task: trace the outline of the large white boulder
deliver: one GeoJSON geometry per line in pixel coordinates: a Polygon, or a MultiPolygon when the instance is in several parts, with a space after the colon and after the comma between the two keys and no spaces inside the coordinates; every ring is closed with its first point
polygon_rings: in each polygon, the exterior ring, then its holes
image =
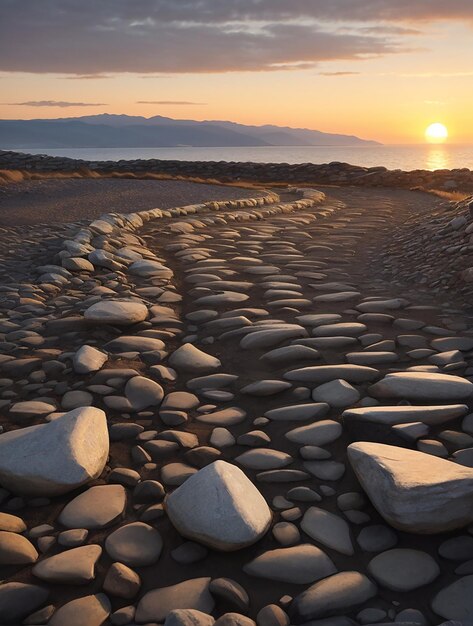
{"type": "Polygon", "coordinates": [[[0,485],[15,493],[34,496],[54,496],[66,493],[87,483],[101,474],[107,460],[109,449],[109,438],[105,413],[101,410],[93,407],[83,407],[72,410],[52,422],[10,431],[0,436],[0,485]]]}
{"type": "Polygon", "coordinates": [[[238,467],[224,461],[219,460],[200,470],[188,479],[166,499],[167,512],[171,521],[181,535],[222,551],[233,551],[254,544],[267,532],[271,522],[272,514],[264,498],[255,486],[238,467]]]}
{"type": "Polygon", "coordinates": [[[348,458],[360,482],[376,509],[391,526],[407,532],[423,534],[434,534],[448,531],[465,526],[473,521],[473,469],[421,452],[378,443],[358,442],[348,446],[348,458]]]}

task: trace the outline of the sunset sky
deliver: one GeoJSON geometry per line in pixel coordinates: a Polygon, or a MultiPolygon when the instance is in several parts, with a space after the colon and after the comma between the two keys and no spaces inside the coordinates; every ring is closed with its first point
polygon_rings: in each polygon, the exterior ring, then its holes
{"type": "Polygon", "coordinates": [[[108,112],[196,119],[224,119],[250,124],[268,123],[350,134],[387,143],[423,143],[425,128],[434,121],[447,125],[452,143],[473,143],[473,0],[0,0],[0,117],[4,119],[70,117],[108,112]]]}

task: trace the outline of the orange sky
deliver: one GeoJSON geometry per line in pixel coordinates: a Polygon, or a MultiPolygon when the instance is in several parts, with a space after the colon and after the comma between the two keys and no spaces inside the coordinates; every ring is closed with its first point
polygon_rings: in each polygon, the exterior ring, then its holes
{"type": "MultiPolygon", "coordinates": [[[[244,56],[236,42],[234,67],[225,59],[214,68],[212,54],[225,54],[225,41],[215,40],[215,50],[206,51],[193,42],[187,55],[180,55],[175,65],[156,61],[156,72],[150,61],[140,73],[138,51],[130,44],[130,53],[138,56],[138,64],[128,67],[110,59],[107,40],[98,51],[96,69],[92,59],[81,68],[72,56],[86,34],[87,25],[71,23],[71,57],[60,64],[41,57],[35,65],[29,57],[14,59],[15,50],[0,43],[1,119],[72,117],[107,112],[149,116],[160,115],[178,118],[231,120],[249,124],[269,123],[349,134],[393,144],[424,142],[424,128],[437,120],[448,126],[450,143],[473,143],[473,65],[473,15],[457,16],[409,16],[394,24],[391,16],[370,26],[387,32],[373,41],[373,54],[364,51],[364,24],[323,23],[331,37],[308,54],[285,16],[277,18],[286,53],[284,57],[277,56],[277,47],[261,50],[261,68],[256,54],[251,58],[244,56]],[[274,70],[282,57],[293,69],[274,70]],[[330,59],[319,58],[326,56],[324,47],[333,47],[330,59]],[[297,64],[301,56],[308,69],[298,69],[297,64]],[[356,32],[357,41],[351,41],[347,33],[356,32]],[[192,54],[203,57],[193,65],[192,54]],[[390,50],[382,50],[388,41],[390,50]]],[[[38,55],[42,56],[45,44],[41,40],[36,43],[38,55]]],[[[172,41],[163,53],[176,55],[172,41]]],[[[157,27],[150,17],[149,36],[157,27]]],[[[452,0],[451,5],[469,5],[452,0]]],[[[124,59],[128,53],[126,44],[123,50],[124,59]]],[[[256,42],[267,34],[257,34],[256,42]]],[[[267,28],[258,24],[251,29],[267,28]]]]}

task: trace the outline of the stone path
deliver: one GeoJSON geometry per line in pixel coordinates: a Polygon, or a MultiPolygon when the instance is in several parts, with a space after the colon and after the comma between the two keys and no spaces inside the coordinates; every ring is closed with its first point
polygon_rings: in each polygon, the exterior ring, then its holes
{"type": "Polygon", "coordinates": [[[36,268],[36,281],[10,282],[1,301],[0,342],[0,558],[0,623],[103,625],[108,624],[228,624],[268,626],[308,623],[335,626],[395,623],[421,626],[473,619],[473,413],[473,323],[466,311],[450,299],[409,284],[385,282],[383,260],[394,229],[400,229],[413,208],[428,215],[432,198],[415,193],[327,189],[326,196],[307,190],[239,202],[218,203],[122,216],[105,216],[56,238],[48,262],[36,268]]]}

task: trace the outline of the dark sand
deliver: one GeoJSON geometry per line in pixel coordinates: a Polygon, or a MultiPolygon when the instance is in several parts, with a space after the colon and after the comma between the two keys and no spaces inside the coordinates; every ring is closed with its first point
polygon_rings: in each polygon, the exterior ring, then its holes
{"type": "Polygon", "coordinates": [[[235,199],[259,194],[253,190],[187,182],[121,179],[47,179],[10,184],[0,188],[0,226],[16,226],[46,223],[72,222],[88,218],[92,219],[108,212],[130,212],[157,208],[170,208],[214,200],[235,199]]]}

